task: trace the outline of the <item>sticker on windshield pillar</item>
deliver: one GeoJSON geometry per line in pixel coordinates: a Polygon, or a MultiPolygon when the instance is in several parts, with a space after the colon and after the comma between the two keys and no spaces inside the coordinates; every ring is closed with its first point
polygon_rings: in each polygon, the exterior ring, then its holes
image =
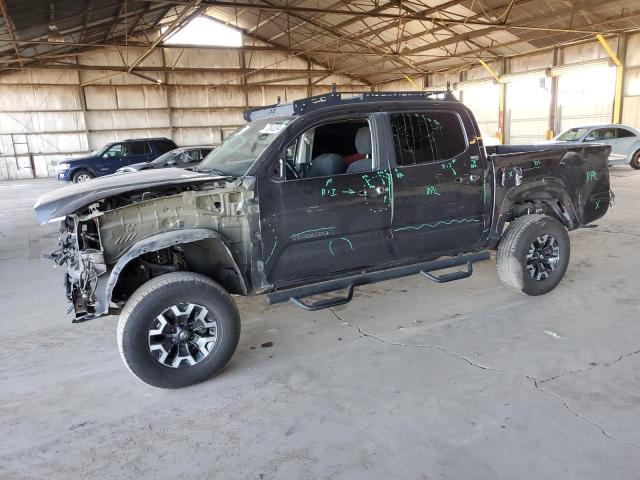
{"type": "Polygon", "coordinates": [[[260,134],[276,134],[282,131],[288,125],[285,123],[281,123],[275,124],[267,123],[264,128],[259,131],[260,134]]]}

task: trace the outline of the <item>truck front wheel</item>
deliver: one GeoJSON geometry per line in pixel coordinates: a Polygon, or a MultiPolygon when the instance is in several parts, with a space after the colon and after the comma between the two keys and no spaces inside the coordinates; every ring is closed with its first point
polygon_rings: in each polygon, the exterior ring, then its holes
{"type": "Polygon", "coordinates": [[[133,375],[146,383],[159,388],[181,388],[201,382],[219,373],[231,358],[237,346],[240,334],[240,319],[236,306],[229,294],[218,284],[206,276],[187,272],[175,272],[159,276],[140,286],[129,299],[120,316],[117,332],[118,345],[123,361],[133,375]]]}
{"type": "Polygon", "coordinates": [[[519,217],[510,224],[498,246],[497,261],[498,272],[501,280],[505,285],[527,295],[541,295],[547,293],[557,286],[562,279],[566,271],[570,256],[570,243],[568,233],[563,224],[554,218],[546,215],[533,214],[519,217]]]}

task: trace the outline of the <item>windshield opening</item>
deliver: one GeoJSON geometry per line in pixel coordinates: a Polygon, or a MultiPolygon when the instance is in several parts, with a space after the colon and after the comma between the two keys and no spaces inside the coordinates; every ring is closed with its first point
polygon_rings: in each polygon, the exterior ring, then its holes
{"type": "Polygon", "coordinates": [[[240,128],[221,143],[219,147],[209,153],[202,161],[195,170],[234,176],[243,176],[266,149],[294,119],[294,117],[270,117],[256,120],[240,128]]]}
{"type": "Polygon", "coordinates": [[[558,141],[576,141],[580,139],[587,129],[585,128],[574,128],[567,131],[555,138],[558,141]]]}

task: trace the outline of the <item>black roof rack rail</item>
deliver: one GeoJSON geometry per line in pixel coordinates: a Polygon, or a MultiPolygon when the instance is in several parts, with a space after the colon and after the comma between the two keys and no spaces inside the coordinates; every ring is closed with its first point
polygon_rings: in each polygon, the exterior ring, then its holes
{"type": "Polygon", "coordinates": [[[343,93],[334,91],[283,104],[277,104],[249,109],[244,112],[245,121],[250,121],[269,116],[281,114],[286,115],[300,115],[321,108],[331,106],[355,104],[374,101],[435,100],[457,101],[449,89],[440,91],[402,91],[343,93]]]}

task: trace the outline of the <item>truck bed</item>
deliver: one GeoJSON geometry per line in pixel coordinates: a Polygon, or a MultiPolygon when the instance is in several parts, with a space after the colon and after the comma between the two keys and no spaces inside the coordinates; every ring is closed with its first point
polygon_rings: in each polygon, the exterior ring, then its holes
{"type": "Polygon", "coordinates": [[[514,205],[526,198],[546,199],[555,212],[563,217],[568,229],[576,229],[601,217],[607,212],[612,196],[610,191],[609,174],[607,159],[611,150],[610,146],[593,144],[569,146],[543,145],[501,145],[486,148],[494,172],[495,198],[493,227],[499,232],[500,217],[514,205]]]}

